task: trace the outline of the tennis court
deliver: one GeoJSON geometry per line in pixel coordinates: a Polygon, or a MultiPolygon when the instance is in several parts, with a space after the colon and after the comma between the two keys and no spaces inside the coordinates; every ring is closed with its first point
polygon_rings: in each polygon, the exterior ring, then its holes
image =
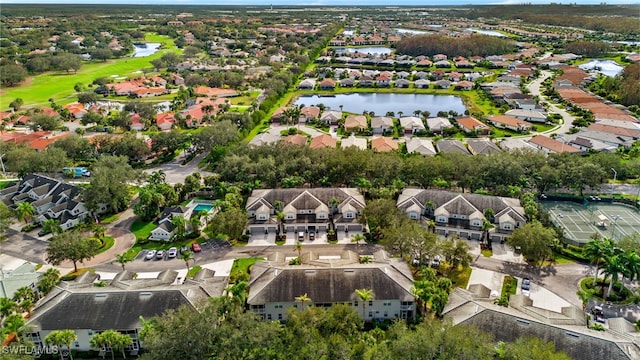
{"type": "Polygon", "coordinates": [[[541,204],[549,211],[551,219],[557,226],[563,228],[566,240],[573,242],[577,245],[587,243],[591,236],[596,233],[604,237],[610,238],[616,241],[635,232],[640,232],[640,213],[632,207],[620,204],[616,204],[601,202],[590,202],[584,205],[568,201],[545,201],[541,204]]]}

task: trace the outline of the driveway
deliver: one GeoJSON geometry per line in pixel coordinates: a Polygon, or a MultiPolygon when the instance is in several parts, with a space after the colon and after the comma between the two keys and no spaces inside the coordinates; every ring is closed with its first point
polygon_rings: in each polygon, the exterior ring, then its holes
{"type": "Polygon", "coordinates": [[[162,170],[165,174],[166,182],[173,185],[177,183],[184,183],[185,177],[195,172],[199,172],[203,177],[213,175],[213,173],[199,168],[198,165],[204,158],[206,154],[199,154],[187,164],[183,165],[181,164],[184,159],[184,152],[170,162],[153,167],[144,170],[144,174],[150,174],[158,170],[162,170]]]}

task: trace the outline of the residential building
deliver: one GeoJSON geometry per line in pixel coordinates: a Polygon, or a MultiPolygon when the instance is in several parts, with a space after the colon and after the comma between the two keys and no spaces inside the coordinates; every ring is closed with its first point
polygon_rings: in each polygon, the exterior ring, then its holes
{"type": "Polygon", "coordinates": [[[383,134],[387,133],[391,131],[393,127],[393,120],[391,117],[381,116],[371,118],[371,127],[374,134],[383,134]]]}
{"type": "Polygon", "coordinates": [[[321,121],[328,125],[337,125],[342,118],[342,111],[326,110],[325,110],[320,117],[321,121]]]}
{"type": "Polygon", "coordinates": [[[521,132],[527,132],[532,128],[532,124],[514,117],[507,115],[498,115],[496,116],[491,116],[487,118],[487,121],[498,128],[507,129],[512,131],[521,132]]]}
{"type": "Polygon", "coordinates": [[[338,231],[363,231],[363,226],[360,222],[361,212],[365,205],[364,197],[356,188],[312,188],[310,189],[257,189],[253,191],[246,204],[246,208],[249,218],[248,232],[252,234],[260,234],[268,232],[275,233],[280,226],[282,232],[297,232],[304,231],[325,232],[331,229],[338,231]],[[276,211],[282,212],[285,216],[280,225],[276,219],[276,211]]]}
{"type": "Polygon", "coordinates": [[[17,290],[23,287],[27,287],[37,292],[37,283],[41,274],[37,272],[34,264],[15,258],[8,258],[8,256],[4,254],[0,254],[0,259],[3,265],[0,268],[0,298],[12,298],[17,290]]]}
{"type": "Polygon", "coordinates": [[[331,136],[327,134],[322,134],[312,139],[309,145],[309,147],[313,149],[327,147],[335,148],[337,145],[337,140],[331,136]]]}
{"type": "Polygon", "coordinates": [[[366,116],[362,115],[349,115],[345,118],[344,125],[344,130],[348,132],[357,132],[365,130],[368,128],[368,124],[366,116]]]}
{"type": "Polygon", "coordinates": [[[525,224],[527,220],[519,199],[503,197],[474,194],[459,193],[437,190],[430,190],[411,188],[406,188],[399,197],[397,201],[397,207],[411,219],[422,222],[429,219],[435,220],[436,226],[436,231],[442,235],[456,234],[462,238],[469,239],[481,239],[482,233],[482,226],[485,220],[495,225],[495,229],[489,234],[492,241],[502,241],[511,234],[513,230],[525,224]]]}
{"type": "Polygon", "coordinates": [[[308,306],[328,308],[336,304],[345,304],[351,306],[366,321],[380,321],[396,319],[413,319],[415,315],[415,299],[412,293],[413,279],[410,269],[402,259],[392,258],[382,251],[372,254],[373,261],[368,264],[359,264],[359,255],[350,251],[332,255],[330,260],[312,253],[303,253],[301,265],[289,265],[283,254],[274,254],[265,261],[260,261],[253,265],[249,285],[250,289],[247,301],[250,309],[267,321],[287,321],[287,311],[292,308],[303,309],[308,306]],[[368,289],[372,291],[373,299],[363,303],[356,293],[357,289],[368,289]],[[307,294],[309,302],[296,301],[296,297],[307,294]]]}
{"type": "Polygon", "coordinates": [[[404,134],[414,134],[418,132],[425,132],[426,128],[421,118],[413,116],[404,117],[400,118],[400,125],[404,130],[404,134]]]}
{"type": "Polygon", "coordinates": [[[496,341],[513,342],[521,338],[530,337],[539,338],[554,344],[556,350],[567,353],[571,359],[596,360],[604,359],[627,360],[640,358],[640,349],[638,345],[638,336],[633,324],[623,318],[607,318],[608,331],[597,331],[587,327],[584,310],[574,306],[568,306],[552,310],[537,306],[533,300],[521,294],[511,295],[508,307],[496,305],[490,294],[490,289],[478,284],[471,284],[468,290],[457,288],[450,294],[448,302],[443,311],[443,316],[455,325],[461,324],[473,326],[492,335],[496,341]]]}
{"type": "Polygon", "coordinates": [[[305,106],[300,109],[301,112],[299,121],[304,123],[306,122],[313,121],[319,119],[320,113],[320,108],[316,106],[305,106]]]}
{"type": "Polygon", "coordinates": [[[372,138],[371,142],[371,146],[372,150],[380,152],[388,152],[398,150],[398,142],[389,137],[383,136],[372,138]]]}
{"type": "Polygon", "coordinates": [[[561,153],[565,152],[574,153],[580,153],[580,150],[572,146],[551,138],[543,135],[537,135],[529,140],[529,143],[533,145],[538,149],[545,151],[547,153],[561,153]]]}
{"type": "Polygon", "coordinates": [[[192,279],[188,279],[183,285],[176,271],[166,270],[162,272],[154,279],[137,279],[135,273],[127,271],[120,272],[112,279],[100,279],[98,274],[88,272],[69,282],[64,281],[40,301],[27,323],[27,332],[24,337],[31,341],[37,348],[45,347],[45,337],[54,331],[72,329],[78,338],[72,342],[72,348],[78,351],[88,351],[92,349],[90,342],[93,336],[107,330],[114,330],[130,336],[134,342],[124,350],[129,356],[136,356],[144,345],[139,342],[139,334],[142,327],[141,317],[147,320],[161,315],[169,310],[174,310],[181,306],[194,307],[194,304],[202,304],[211,296],[221,296],[228,282],[226,276],[216,276],[211,270],[203,269],[192,279]],[[104,281],[107,285],[99,288],[93,283],[99,280],[104,281]]]}
{"type": "Polygon", "coordinates": [[[312,90],[314,89],[316,84],[315,80],[311,79],[305,79],[298,85],[298,89],[301,90],[312,90]]]}
{"type": "Polygon", "coordinates": [[[506,112],[505,111],[505,115],[514,117],[520,120],[527,121],[527,122],[546,123],[547,121],[547,116],[546,112],[539,110],[531,110],[513,109],[506,112]]]}
{"type": "Polygon", "coordinates": [[[469,155],[471,153],[467,149],[465,145],[460,141],[455,139],[442,139],[437,141],[436,142],[436,147],[439,152],[446,153],[457,153],[465,155],[469,155]]]}
{"type": "Polygon", "coordinates": [[[418,153],[424,156],[432,156],[436,154],[436,151],[432,142],[428,139],[423,139],[414,137],[405,142],[407,153],[418,153]]]}
{"type": "Polygon", "coordinates": [[[332,79],[328,78],[325,78],[319,83],[318,88],[321,90],[331,90],[335,89],[336,85],[336,81],[332,79]]]}
{"type": "MultiPolygon", "coordinates": [[[[34,174],[28,174],[21,180],[12,184],[0,191],[0,201],[3,201],[11,209],[15,209],[20,202],[28,202],[32,204],[35,210],[34,222],[42,224],[49,219],[53,219],[57,220],[63,230],[68,230],[88,218],[94,217],[82,200],[82,189],[74,185],[68,184],[45,176],[34,174]]],[[[107,211],[107,206],[103,204],[98,207],[97,212],[100,213],[107,211]]]]}
{"type": "Polygon", "coordinates": [[[469,151],[474,155],[483,155],[487,156],[494,153],[502,151],[495,143],[490,140],[486,139],[468,139],[467,144],[469,151]]]}
{"type": "Polygon", "coordinates": [[[474,132],[479,135],[487,135],[490,131],[490,127],[478,120],[472,116],[463,116],[455,118],[455,119],[459,127],[466,133],[472,133],[474,132]]]}
{"type": "Polygon", "coordinates": [[[426,120],[428,129],[435,134],[441,134],[444,129],[453,127],[453,126],[448,118],[440,117],[435,117],[433,118],[427,118],[426,120]]]}
{"type": "Polygon", "coordinates": [[[341,148],[355,147],[359,149],[363,150],[367,149],[367,139],[362,137],[357,137],[353,134],[351,134],[347,139],[343,139],[341,143],[341,148]]]}
{"type": "Polygon", "coordinates": [[[302,146],[306,145],[306,144],[308,140],[307,136],[306,136],[299,134],[294,134],[285,137],[281,140],[284,142],[296,145],[302,146]]]}

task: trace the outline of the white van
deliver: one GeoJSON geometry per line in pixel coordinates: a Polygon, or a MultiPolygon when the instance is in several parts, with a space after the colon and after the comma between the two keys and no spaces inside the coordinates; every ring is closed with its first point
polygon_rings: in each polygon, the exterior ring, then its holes
{"type": "Polygon", "coordinates": [[[303,240],[304,242],[305,235],[303,231],[300,231],[298,234],[298,241],[302,242],[303,240]]]}

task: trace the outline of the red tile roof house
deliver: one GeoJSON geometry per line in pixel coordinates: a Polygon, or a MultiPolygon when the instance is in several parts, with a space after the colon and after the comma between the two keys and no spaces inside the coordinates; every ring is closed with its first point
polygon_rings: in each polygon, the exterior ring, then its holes
{"type": "Polygon", "coordinates": [[[184,110],[180,113],[182,117],[185,121],[186,126],[190,128],[196,128],[202,122],[202,118],[206,115],[202,108],[202,106],[198,105],[194,105],[189,108],[184,110]]]}
{"type": "Polygon", "coordinates": [[[336,148],[337,144],[337,140],[329,135],[325,134],[316,137],[312,139],[309,145],[310,149],[314,149],[326,147],[336,148]]]}
{"type": "Polygon", "coordinates": [[[366,130],[368,127],[367,118],[363,115],[350,115],[345,118],[344,125],[344,130],[350,132],[354,132],[366,130]]]}
{"type": "Polygon", "coordinates": [[[320,118],[320,108],[315,106],[305,106],[300,109],[301,111],[300,117],[299,121],[304,123],[305,122],[312,121],[320,118]]]}
{"type": "Polygon", "coordinates": [[[580,150],[572,146],[543,135],[538,135],[530,139],[529,143],[533,145],[537,148],[542,150],[548,153],[561,153],[565,152],[572,153],[580,153],[580,150]]]}
{"type": "Polygon", "coordinates": [[[459,117],[455,119],[461,129],[466,133],[471,133],[475,132],[479,135],[486,135],[490,133],[490,127],[475,118],[471,116],[465,116],[463,117],[459,117]]]}
{"type": "Polygon", "coordinates": [[[159,130],[165,131],[167,130],[171,130],[175,122],[175,118],[173,113],[162,113],[156,115],[156,124],[159,130]]]}
{"type": "Polygon", "coordinates": [[[532,125],[531,123],[524,121],[508,115],[500,115],[498,116],[494,116],[488,117],[487,121],[498,128],[507,129],[518,132],[527,132],[531,129],[532,125]]]}
{"type": "Polygon", "coordinates": [[[382,87],[387,87],[389,86],[391,81],[391,77],[386,74],[381,74],[376,77],[376,82],[377,86],[382,87]]]}
{"type": "Polygon", "coordinates": [[[77,119],[81,119],[87,112],[87,111],[82,104],[78,103],[73,103],[65,105],[64,104],[63,108],[67,109],[71,115],[72,115],[77,119]]]}
{"type": "Polygon", "coordinates": [[[141,131],[145,129],[145,125],[141,120],[141,116],[137,113],[136,113],[131,116],[131,124],[130,126],[131,130],[141,131]]]}
{"type": "Polygon", "coordinates": [[[454,89],[459,90],[463,90],[468,91],[473,89],[474,85],[474,83],[473,82],[464,80],[465,81],[460,81],[455,84],[454,89]]]}
{"type": "Polygon", "coordinates": [[[398,142],[388,137],[382,136],[375,138],[371,141],[371,147],[374,151],[383,152],[389,152],[398,149],[398,142]]]}
{"type": "Polygon", "coordinates": [[[336,86],[336,82],[333,80],[329,78],[326,78],[320,82],[318,86],[320,90],[331,90],[335,89],[336,86]]]}

